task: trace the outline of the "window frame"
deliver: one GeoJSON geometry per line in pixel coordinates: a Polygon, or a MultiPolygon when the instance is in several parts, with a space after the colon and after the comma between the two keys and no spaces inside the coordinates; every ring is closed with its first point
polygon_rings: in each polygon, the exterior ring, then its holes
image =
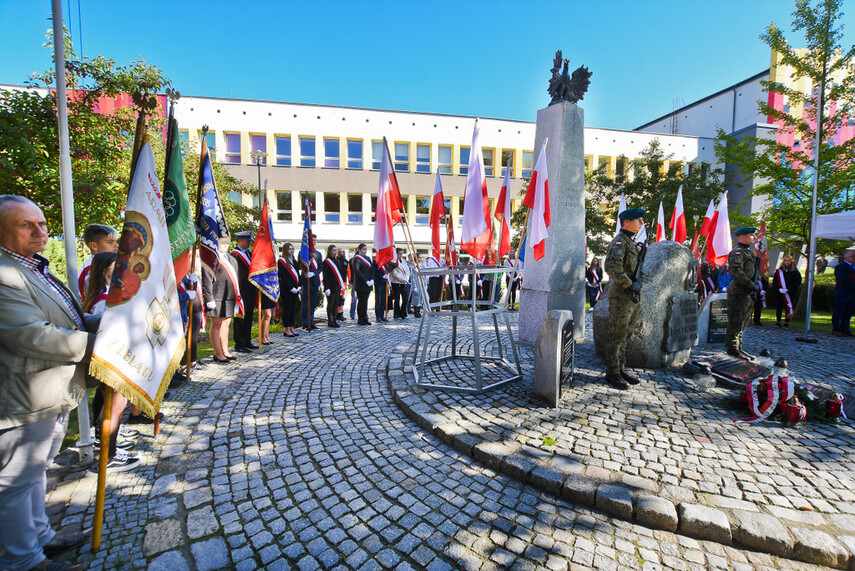
{"type": "Polygon", "coordinates": [[[346,168],[353,170],[362,170],[364,163],[364,140],[360,138],[346,138],[346,168]],[[359,143],[360,154],[359,158],[355,158],[351,157],[351,143],[359,143]],[[358,166],[356,164],[358,160],[358,166]]]}
{"type": "Polygon", "coordinates": [[[276,190],[274,193],[276,207],[275,214],[277,222],[285,222],[290,223],[293,219],[292,209],[293,207],[293,196],[290,190],[276,190]],[[280,202],[279,200],[280,196],[287,196],[288,204],[287,210],[280,208],[280,202]]]}
{"type": "Polygon", "coordinates": [[[224,162],[227,164],[241,164],[241,132],[223,132],[226,149],[226,153],[224,155],[224,162]],[[229,142],[231,137],[236,137],[237,143],[237,151],[229,151],[229,142]]]}
{"type": "Polygon", "coordinates": [[[453,174],[453,163],[454,145],[438,145],[437,152],[437,171],[441,174],[453,174]],[[444,163],[440,162],[441,158],[441,150],[445,148],[449,149],[449,163],[444,163]]]}
{"type": "Polygon", "coordinates": [[[311,168],[316,168],[317,164],[317,156],[316,137],[312,135],[299,135],[298,140],[300,156],[300,167],[311,168]],[[313,155],[305,155],[303,151],[303,144],[304,140],[307,142],[311,142],[313,155]],[[310,161],[313,164],[305,164],[310,161]]]}
{"type": "Polygon", "coordinates": [[[323,168],[334,169],[339,169],[341,166],[341,139],[337,137],[323,137],[324,157],[323,168]],[[335,150],[337,154],[335,156],[327,154],[328,150],[328,144],[333,143],[335,144],[335,150]],[[336,164],[328,164],[333,162],[336,164]]]}
{"type": "Polygon", "coordinates": [[[274,136],[275,155],[274,166],[285,166],[289,167],[292,166],[293,147],[293,143],[291,135],[278,134],[274,136]],[[280,140],[287,140],[288,144],[288,154],[286,155],[279,153],[279,144],[280,140]],[[279,161],[287,161],[287,164],[283,164],[279,161]]]}
{"type": "Polygon", "coordinates": [[[393,168],[394,172],[410,172],[411,154],[411,147],[410,142],[402,141],[395,141],[393,144],[394,151],[392,159],[393,168]],[[400,161],[398,158],[398,151],[399,145],[406,146],[407,152],[407,157],[406,161],[400,161]],[[405,168],[398,168],[402,166],[405,168]]]}
{"type": "Polygon", "coordinates": [[[414,172],[422,174],[430,174],[432,171],[432,144],[428,143],[417,143],[416,144],[415,168],[414,172]],[[427,162],[422,161],[419,156],[419,150],[427,148],[427,162]],[[426,166],[426,170],[422,169],[426,166]]]}

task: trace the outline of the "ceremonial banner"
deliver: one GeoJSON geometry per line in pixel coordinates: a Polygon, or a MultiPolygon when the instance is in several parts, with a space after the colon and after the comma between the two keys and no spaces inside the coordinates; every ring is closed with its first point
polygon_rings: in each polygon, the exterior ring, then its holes
{"type": "Polygon", "coordinates": [[[106,304],[95,343],[89,370],[91,375],[122,394],[149,416],[154,418],[174,372],[180,364],[185,348],[185,340],[165,214],[151,146],[145,142],[139,153],[129,193],[118,254],[106,304]]]}
{"type": "Polygon", "coordinates": [[[268,202],[265,194],[258,231],[255,239],[249,271],[249,281],[259,288],[261,292],[274,302],[278,301],[280,289],[278,280],[277,261],[273,245],[273,233],[272,226],[268,212],[268,202]]]}
{"type": "Polygon", "coordinates": [[[511,246],[511,232],[510,225],[511,217],[510,178],[511,164],[509,163],[506,168],[505,175],[497,202],[494,216],[502,226],[499,241],[498,259],[500,259],[509,253],[511,246]]]}
{"type": "Polygon", "coordinates": [[[432,231],[432,254],[438,262],[441,256],[441,242],[440,238],[441,224],[441,218],[447,214],[445,209],[444,200],[444,196],[439,171],[437,171],[434,191],[431,202],[430,213],[430,227],[432,231]]]}
{"type": "Polygon", "coordinates": [[[479,129],[477,119],[474,127],[469,159],[464,199],[464,208],[462,217],[461,240],[461,249],[471,255],[474,259],[482,260],[492,237],[492,225],[490,221],[490,210],[482,151],[479,140],[479,129]]]}
{"type": "Polygon", "coordinates": [[[311,260],[314,258],[315,244],[314,237],[311,226],[311,204],[307,198],[305,205],[305,212],[304,225],[299,256],[300,259],[309,269],[311,260]]]}
{"type": "Polygon", "coordinates": [[[686,220],[685,216],[682,192],[682,184],[679,188],[675,205],[670,222],[669,228],[673,230],[673,240],[681,244],[686,240],[687,235],[686,220]]]}
{"type": "Polygon", "coordinates": [[[199,235],[200,245],[200,258],[203,265],[214,273],[218,267],[220,261],[218,239],[229,235],[229,233],[214,180],[210,159],[206,144],[203,139],[200,172],[199,201],[197,208],[196,228],[199,235]]]}
{"type": "Polygon", "coordinates": [[[545,240],[548,236],[548,228],[551,223],[551,213],[549,193],[548,173],[546,151],[548,139],[544,139],[542,147],[524,199],[523,204],[531,209],[531,231],[526,233],[526,237],[531,233],[534,260],[540,260],[545,254],[545,240]]]}
{"type": "Polygon", "coordinates": [[[765,220],[761,220],[754,246],[754,255],[760,260],[758,274],[761,276],[768,276],[769,266],[769,257],[766,226],[765,220]]]}
{"type": "Polygon", "coordinates": [[[178,133],[177,121],[170,111],[167,137],[165,175],[163,190],[163,204],[171,248],[171,253],[177,281],[179,283],[190,270],[191,260],[191,250],[196,238],[196,232],[191,213],[189,198],[185,181],[183,161],[178,133]]]}

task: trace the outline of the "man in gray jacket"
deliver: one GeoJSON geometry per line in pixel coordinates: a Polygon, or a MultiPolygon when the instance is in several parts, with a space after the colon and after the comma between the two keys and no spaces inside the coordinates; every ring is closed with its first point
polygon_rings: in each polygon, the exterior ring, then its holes
{"type": "MultiPolygon", "coordinates": [[[[87,323],[77,301],[68,288],[49,271],[46,259],[39,255],[46,247],[48,236],[46,220],[40,208],[27,198],[3,194],[0,198],[0,568],[65,570],[83,568],[60,561],[51,561],[45,557],[75,547],[86,541],[88,534],[58,535],[51,528],[45,509],[46,469],[60,448],[67,425],[68,413],[85,394],[85,374],[96,335],[87,332],[87,323]]],[[[97,328],[97,322],[89,321],[90,330],[97,328]]]]}

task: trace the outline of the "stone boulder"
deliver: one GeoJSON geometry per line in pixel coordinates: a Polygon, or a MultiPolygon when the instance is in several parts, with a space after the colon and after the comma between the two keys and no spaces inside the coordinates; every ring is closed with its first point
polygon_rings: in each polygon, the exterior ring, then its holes
{"type": "MultiPolygon", "coordinates": [[[[688,248],[673,241],[667,240],[649,245],[640,281],[642,285],[640,314],[637,323],[637,328],[628,339],[626,353],[626,366],[634,368],[665,368],[681,365],[690,359],[691,345],[697,344],[697,298],[695,292],[697,262],[688,248]],[[689,315],[680,316],[674,314],[681,309],[689,315]],[[677,343],[678,349],[673,348],[678,336],[683,343],[677,343]],[[674,324],[679,320],[679,331],[674,324]]],[[[595,349],[602,357],[608,338],[609,302],[606,294],[595,307],[593,314],[593,325],[595,349]]]]}

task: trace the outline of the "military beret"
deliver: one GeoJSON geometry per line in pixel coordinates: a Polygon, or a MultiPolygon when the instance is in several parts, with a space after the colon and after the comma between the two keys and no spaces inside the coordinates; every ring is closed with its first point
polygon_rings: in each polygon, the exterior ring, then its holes
{"type": "Polygon", "coordinates": [[[641,208],[631,208],[620,212],[619,217],[620,220],[633,220],[643,218],[645,214],[645,210],[641,208]]]}
{"type": "Polygon", "coordinates": [[[756,228],[752,227],[743,227],[739,229],[735,232],[735,236],[739,236],[756,233],[756,228]]]}
{"type": "Polygon", "coordinates": [[[252,240],[252,231],[241,231],[236,233],[235,234],[235,238],[238,239],[243,239],[252,240]]]}

